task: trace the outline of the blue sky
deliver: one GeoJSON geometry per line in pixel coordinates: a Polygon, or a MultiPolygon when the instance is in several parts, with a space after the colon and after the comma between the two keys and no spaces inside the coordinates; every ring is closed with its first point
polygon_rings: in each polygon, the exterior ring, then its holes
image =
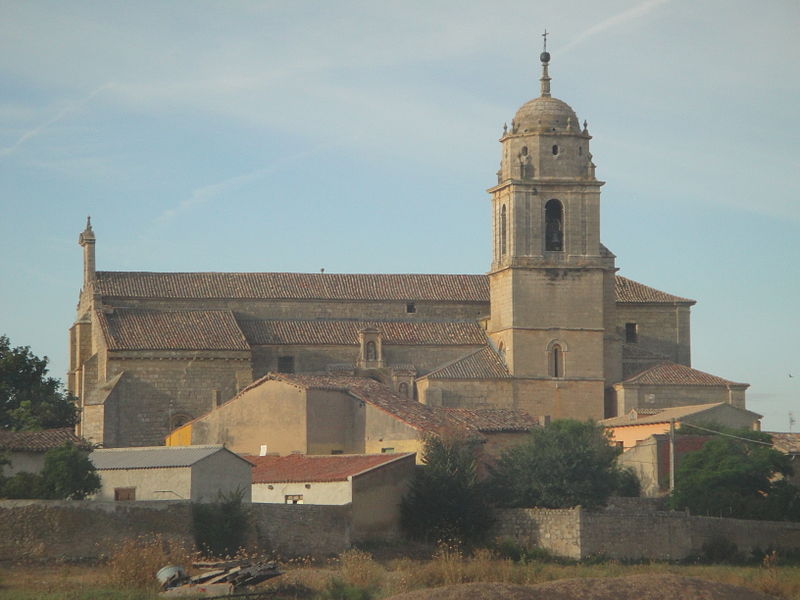
{"type": "Polygon", "coordinates": [[[488,194],[501,155],[497,138],[520,104],[537,95],[542,29],[548,28],[553,95],[569,103],[589,125],[598,177],[606,181],[602,197],[603,241],[617,256],[621,274],[672,293],[698,299],[693,315],[693,367],[749,384],[748,408],[765,415],[764,429],[788,430],[790,410],[800,419],[800,183],[800,116],[800,4],[794,0],[741,1],[737,0],[568,0],[541,2],[414,1],[170,2],[0,2],[0,331],[51,360],[52,373],[62,378],[67,368],[67,335],[81,283],[81,253],[76,241],[88,213],[94,218],[98,269],[173,271],[486,272],[490,261],[488,194]]]}

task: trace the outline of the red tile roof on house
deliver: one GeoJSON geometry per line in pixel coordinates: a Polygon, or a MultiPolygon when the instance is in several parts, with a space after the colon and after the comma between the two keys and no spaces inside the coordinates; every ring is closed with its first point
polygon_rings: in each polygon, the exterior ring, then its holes
{"type": "MultiPolygon", "coordinates": [[[[95,291],[103,296],[127,298],[267,299],[282,300],[345,300],[443,301],[489,303],[488,279],[486,275],[458,274],[345,274],[323,273],[268,273],[193,272],[175,273],[98,271],[94,281],[95,291]]],[[[617,275],[616,280],[617,303],[668,303],[695,304],[694,300],[678,297],[617,275]]]]}
{"type": "Polygon", "coordinates": [[[348,274],[318,273],[172,273],[98,271],[96,275],[95,290],[103,296],[139,298],[237,298],[270,299],[369,300],[434,301],[488,302],[488,283],[485,275],[433,274],[348,274]]]}
{"type": "Polygon", "coordinates": [[[350,320],[241,320],[239,324],[247,339],[252,345],[276,345],[280,344],[301,345],[357,345],[359,331],[368,328],[375,328],[381,332],[383,345],[482,345],[486,343],[485,333],[476,321],[467,322],[463,321],[372,321],[350,320]]]}
{"type": "Polygon", "coordinates": [[[97,312],[101,328],[109,350],[251,350],[247,340],[237,324],[232,312],[223,310],[179,311],[155,311],[128,309],[115,309],[112,313],[97,312]]]}
{"type": "Polygon", "coordinates": [[[713,386],[722,386],[749,387],[749,384],[733,382],[686,366],[668,362],[664,362],[643,371],[632,377],[622,382],[622,384],[661,385],[713,386]]]}
{"type": "Polygon", "coordinates": [[[692,305],[697,302],[691,299],[675,296],[618,275],[615,278],[615,283],[616,301],[623,303],[650,303],[685,304],[692,305]]]}
{"type": "Polygon", "coordinates": [[[423,378],[441,380],[488,379],[509,378],[510,375],[506,366],[499,354],[491,347],[487,345],[451,362],[423,376],[423,378]]]}
{"type": "Polygon", "coordinates": [[[77,436],[71,428],[57,428],[38,431],[14,431],[0,430],[0,450],[34,452],[44,452],[61,446],[66,443],[70,443],[88,450],[90,443],[77,436]]]}
{"type": "Polygon", "coordinates": [[[522,410],[498,408],[483,408],[475,409],[453,408],[441,408],[440,411],[447,417],[450,422],[463,427],[484,433],[515,432],[525,432],[539,426],[538,421],[522,410]]]}
{"type": "Polygon", "coordinates": [[[256,484],[301,482],[326,482],[345,481],[351,476],[355,477],[365,472],[409,457],[414,457],[414,453],[363,455],[310,455],[294,454],[286,456],[245,456],[246,459],[255,464],[252,473],[252,482],[256,484]]]}

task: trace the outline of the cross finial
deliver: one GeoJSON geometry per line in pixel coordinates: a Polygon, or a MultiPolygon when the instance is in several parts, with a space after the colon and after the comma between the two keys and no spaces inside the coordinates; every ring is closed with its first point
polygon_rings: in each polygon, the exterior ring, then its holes
{"type": "Polygon", "coordinates": [[[542,36],[544,40],[543,48],[543,52],[546,52],[547,50],[547,36],[549,35],[545,27],[544,34],[543,32],[542,36]]]}

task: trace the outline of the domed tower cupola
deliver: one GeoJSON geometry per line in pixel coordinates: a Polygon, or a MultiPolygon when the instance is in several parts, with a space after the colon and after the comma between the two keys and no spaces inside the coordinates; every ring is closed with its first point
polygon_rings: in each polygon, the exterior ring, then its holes
{"type": "Polygon", "coordinates": [[[501,136],[502,155],[497,185],[490,189],[493,205],[493,252],[492,271],[511,266],[538,266],[544,263],[579,263],[590,257],[600,257],[599,220],[599,189],[603,182],[597,180],[589,146],[591,138],[585,121],[581,128],[576,112],[565,102],[552,96],[549,69],[551,57],[545,46],[541,56],[540,96],[527,102],[518,109],[509,127],[505,125],[501,136]]]}
{"type": "Polygon", "coordinates": [[[498,174],[498,183],[513,179],[550,178],[569,178],[594,179],[594,170],[589,149],[590,136],[585,123],[582,129],[575,111],[565,102],[551,96],[549,68],[550,54],[546,51],[541,53],[542,73],[540,80],[540,96],[529,101],[519,108],[511,122],[511,128],[505,128],[502,138],[503,150],[500,170],[498,174]]]}

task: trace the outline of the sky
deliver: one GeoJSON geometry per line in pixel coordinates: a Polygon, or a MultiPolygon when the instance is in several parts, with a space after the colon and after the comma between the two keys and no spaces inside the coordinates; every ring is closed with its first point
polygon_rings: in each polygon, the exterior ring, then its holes
{"type": "Polygon", "coordinates": [[[0,1],[0,333],[50,359],[51,374],[64,379],[67,368],[67,330],[73,321],[83,271],[77,237],[91,214],[99,270],[176,271],[234,271],[486,273],[490,262],[489,188],[496,181],[502,128],[524,102],[538,95],[542,31],[547,28],[552,92],[588,121],[597,176],[602,180],[602,240],[616,255],[620,274],[665,291],[698,300],[692,314],[692,366],[734,381],[750,383],[746,407],[765,416],[763,429],[789,431],[791,411],[800,424],[800,116],[800,4],[795,0],[640,0],[478,1],[474,0],[332,1],[0,1]]]}

